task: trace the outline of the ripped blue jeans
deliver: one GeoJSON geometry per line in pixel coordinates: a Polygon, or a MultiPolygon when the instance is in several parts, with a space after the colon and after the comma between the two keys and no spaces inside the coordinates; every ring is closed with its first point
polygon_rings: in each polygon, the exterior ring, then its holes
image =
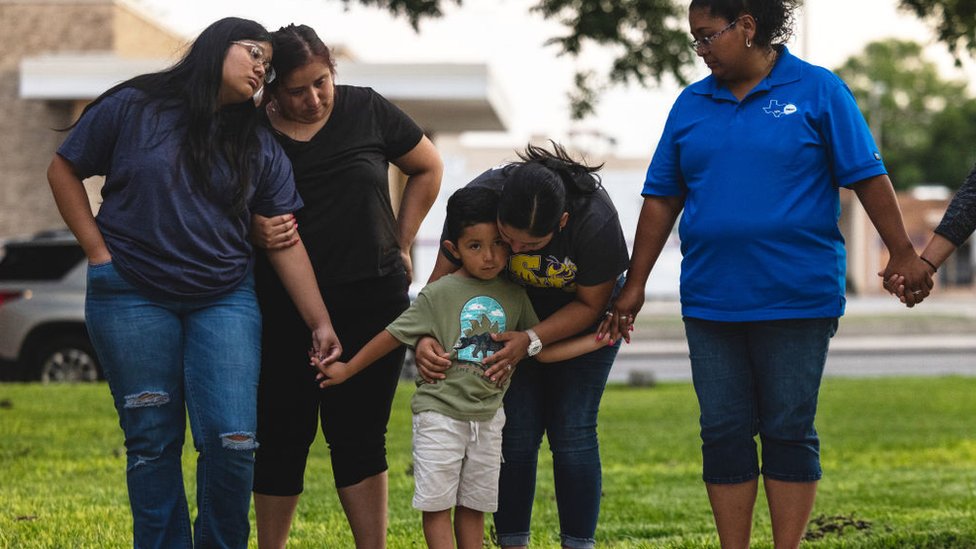
{"type": "Polygon", "coordinates": [[[134,546],[167,548],[196,547],[245,548],[250,534],[248,516],[256,439],[256,399],[259,374],[261,319],[250,277],[229,293],[214,298],[174,300],[150,296],[125,281],[111,263],[89,266],[86,312],[89,333],[110,388],[125,437],[128,491],[133,518],[134,546]],[[197,457],[197,517],[191,529],[180,463],[188,415],[197,457]]]}

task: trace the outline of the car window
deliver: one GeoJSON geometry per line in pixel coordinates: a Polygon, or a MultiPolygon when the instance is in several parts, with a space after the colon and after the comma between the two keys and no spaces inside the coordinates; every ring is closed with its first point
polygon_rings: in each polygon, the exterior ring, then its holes
{"type": "Polygon", "coordinates": [[[85,257],[84,252],[79,245],[71,243],[64,244],[32,245],[23,245],[11,244],[6,246],[5,250],[0,251],[0,281],[19,280],[57,280],[63,277],[85,257]]]}

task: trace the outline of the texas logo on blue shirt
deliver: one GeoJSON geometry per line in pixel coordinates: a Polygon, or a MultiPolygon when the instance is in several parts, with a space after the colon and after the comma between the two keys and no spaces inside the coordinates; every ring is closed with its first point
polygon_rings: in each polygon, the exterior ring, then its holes
{"type": "Polygon", "coordinates": [[[797,108],[794,104],[788,103],[784,104],[776,100],[770,100],[769,105],[763,109],[765,113],[773,115],[775,118],[779,118],[784,115],[789,115],[797,112],[797,108]]]}

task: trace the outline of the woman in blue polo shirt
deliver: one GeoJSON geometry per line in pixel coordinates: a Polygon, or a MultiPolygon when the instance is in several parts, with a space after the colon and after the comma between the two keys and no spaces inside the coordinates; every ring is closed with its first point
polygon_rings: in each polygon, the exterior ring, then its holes
{"type": "MultiPolygon", "coordinates": [[[[701,410],[703,474],[722,546],[748,547],[759,474],[763,476],[777,548],[798,545],[812,508],[821,471],[814,416],[828,345],[845,307],[845,252],[839,228],[839,186],[854,190],[892,255],[885,274],[908,272],[907,266],[920,261],[906,234],[892,187],[876,146],[847,86],[832,73],[794,57],[783,44],[791,34],[796,0],[692,0],[688,13],[693,47],[712,74],[686,88],[674,103],[642,189],[644,200],[627,281],[602,328],[614,338],[626,334],[642,304],[647,277],[678,217],[682,252],[681,299],[695,387],[701,410]],[[761,442],[761,466],[754,437],[758,434],[761,442]]],[[[917,299],[928,293],[924,280],[909,280],[906,287],[918,289],[917,299]]]]}

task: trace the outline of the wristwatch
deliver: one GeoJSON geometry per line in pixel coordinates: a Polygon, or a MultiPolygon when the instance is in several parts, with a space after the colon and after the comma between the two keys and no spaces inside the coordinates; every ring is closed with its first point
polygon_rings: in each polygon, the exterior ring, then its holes
{"type": "Polygon", "coordinates": [[[527,348],[527,353],[529,357],[537,355],[542,349],[543,345],[537,334],[531,329],[529,329],[524,332],[529,336],[530,342],[527,348]]]}

